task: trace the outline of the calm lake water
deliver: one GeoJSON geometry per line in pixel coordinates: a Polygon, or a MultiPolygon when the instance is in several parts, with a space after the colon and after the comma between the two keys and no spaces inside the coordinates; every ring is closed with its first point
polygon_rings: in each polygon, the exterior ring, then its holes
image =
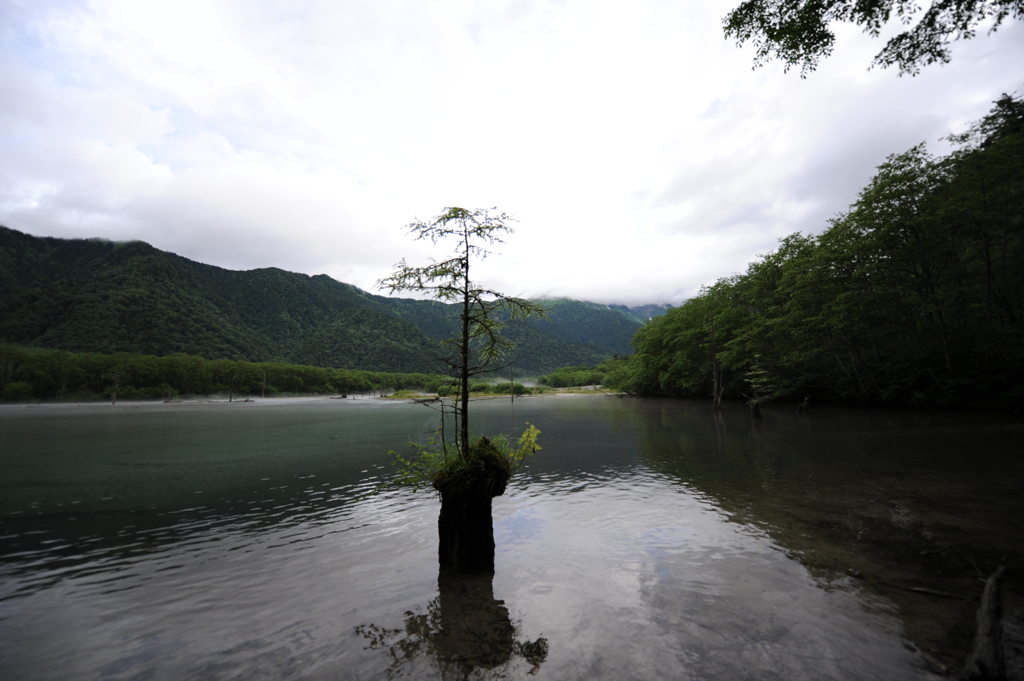
{"type": "MultiPolygon", "coordinates": [[[[385,452],[431,431],[437,415],[420,404],[367,400],[268,400],[250,403],[0,407],[0,668],[5,679],[357,679],[422,678],[653,679],[928,679],[962,658],[969,647],[980,582],[1002,559],[1019,566],[1024,541],[1022,426],[985,417],[819,408],[800,418],[788,406],[766,407],[764,421],[753,423],[743,407],[730,406],[717,418],[707,403],[594,396],[481,401],[474,404],[476,431],[518,433],[527,421],[540,427],[542,448],[494,503],[496,573],[471,579],[439,573],[436,558],[437,501],[430,492],[389,491],[366,497],[392,471],[385,452]]],[[[1010,577],[1007,602],[1018,604],[1019,586],[1010,577]]]]}

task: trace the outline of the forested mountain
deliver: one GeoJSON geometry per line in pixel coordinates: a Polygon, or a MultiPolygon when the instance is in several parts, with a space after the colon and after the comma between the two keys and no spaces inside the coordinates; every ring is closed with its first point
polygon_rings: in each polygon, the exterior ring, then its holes
{"type": "Polygon", "coordinates": [[[629,355],[632,351],[631,344],[633,336],[639,327],[650,318],[664,313],[670,306],[649,305],[633,308],[622,305],[603,305],[562,298],[541,300],[548,311],[548,318],[535,323],[541,330],[567,340],[586,343],[599,339],[602,346],[622,355],[629,355]]]}
{"type": "Polygon", "coordinates": [[[1024,394],[1024,100],[1004,95],[989,115],[953,141],[958,147],[946,157],[934,157],[921,145],[889,157],[855,203],[818,236],[792,235],[741,275],[725,278],[639,331],[630,365],[632,390],[645,394],[709,396],[717,382],[729,397],[762,392],[765,397],[813,398],[877,403],[946,405],[1001,404],[1018,409],[1024,394]]]}
{"type": "MultiPolygon", "coordinates": [[[[308,276],[273,268],[233,271],[198,263],[139,242],[116,243],[100,239],[76,240],[35,237],[0,226],[0,342],[80,352],[153,354],[159,356],[180,353],[214,359],[281,362],[373,371],[436,372],[437,341],[453,329],[458,311],[442,303],[377,296],[322,275],[308,276]]],[[[510,324],[507,335],[522,343],[517,356],[517,370],[543,372],[562,365],[594,364],[615,353],[628,352],[628,339],[640,324],[615,310],[567,300],[553,307],[549,320],[510,324]]]]}

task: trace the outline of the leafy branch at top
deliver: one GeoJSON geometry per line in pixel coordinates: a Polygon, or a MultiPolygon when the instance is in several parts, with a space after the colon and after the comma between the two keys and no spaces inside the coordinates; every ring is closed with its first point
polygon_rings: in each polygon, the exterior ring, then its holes
{"type": "Polygon", "coordinates": [[[391,292],[410,291],[426,292],[436,299],[460,306],[459,327],[451,337],[441,342],[452,351],[442,359],[459,386],[459,400],[453,407],[456,422],[455,445],[461,457],[468,458],[470,453],[469,424],[469,381],[471,377],[501,369],[501,362],[515,345],[501,334],[504,319],[516,320],[543,315],[543,308],[535,303],[503,294],[474,282],[470,273],[472,261],[486,259],[492,252],[487,248],[504,242],[503,236],[514,232],[508,223],[514,219],[495,208],[471,210],[450,206],[429,222],[415,221],[405,227],[416,240],[430,239],[434,244],[454,241],[454,252],[450,257],[422,266],[410,267],[403,258],[391,275],[379,281],[376,286],[391,292]]]}
{"type": "Polygon", "coordinates": [[[921,67],[936,63],[948,63],[951,59],[951,43],[957,40],[974,38],[979,25],[990,21],[988,33],[994,33],[1006,19],[1024,19],[1024,0],[934,0],[923,12],[917,0],[745,0],[723,19],[725,37],[736,39],[739,45],[751,40],[756,50],[754,62],[755,68],[774,58],[781,59],[787,71],[791,66],[800,66],[802,78],[816,69],[819,59],[831,55],[835,42],[834,23],[852,23],[877,38],[892,18],[908,28],[892,37],[875,57],[871,66],[898,66],[900,75],[917,75],[921,67]]]}

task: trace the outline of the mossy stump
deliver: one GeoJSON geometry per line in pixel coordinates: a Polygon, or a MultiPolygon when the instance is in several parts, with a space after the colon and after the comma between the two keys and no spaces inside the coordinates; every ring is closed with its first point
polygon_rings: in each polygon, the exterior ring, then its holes
{"type": "Polygon", "coordinates": [[[488,438],[484,437],[474,443],[467,456],[461,456],[437,472],[432,483],[441,496],[441,507],[438,524],[439,534],[439,564],[461,573],[482,573],[494,571],[494,554],[495,548],[491,504],[493,498],[502,494],[513,471],[509,459],[488,438]]]}

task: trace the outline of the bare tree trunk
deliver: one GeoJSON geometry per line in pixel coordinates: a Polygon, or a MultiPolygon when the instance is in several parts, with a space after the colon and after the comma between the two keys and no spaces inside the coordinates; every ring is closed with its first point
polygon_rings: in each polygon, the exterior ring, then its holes
{"type": "Polygon", "coordinates": [[[460,453],[463,458],[468,458],[470,450],[468,414],[469,390],[470,325],[471,301],[469,271],[469,249],[467,236],[466,255],[463,263],[464,279],[462,323],[462,333],[460,347],[460,371],[461,391],[460,395],[461,409],[460,422],[459,420],[460,453]]]}
{"type": "Polygon", "coordinates": [[[721,369],[716,356],[713,362],[713,408],[716,412],[721,410],[721,402],[724,390],[724,386],[722,380],[721,369]]]}
{"type": "Polygon", "coordinates": [[[1005,568],[1003,564],[986,580],[981,602],[977,614],[977,625],[974,646],[966,662],[966,679],[979,681],[997,681],[1005,678],[1005,663],[1002,639],[1002,627],[1000,619],[1000,584],[1005,568]]]}
{"type": "Polygon", "coordinates": [[[713,320],[712,323],[712,335],[711,340],[713,382],[713,409],[718,412],[721,408],[721,402],[724,391],[724,387],[722,377],[722,369],[717,357],[717,334],[713,320]]]}

